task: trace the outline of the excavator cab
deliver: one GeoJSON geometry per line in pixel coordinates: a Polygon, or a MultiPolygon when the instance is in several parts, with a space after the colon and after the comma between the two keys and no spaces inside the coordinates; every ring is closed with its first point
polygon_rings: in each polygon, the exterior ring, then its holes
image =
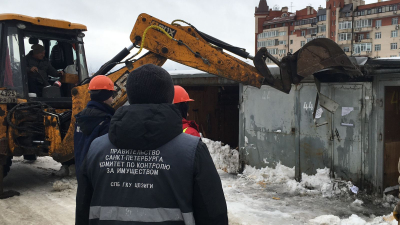
{"type": "Polygon", "coordinates": [[[0,199],[16,194],[2,191],[2,178],[9,172],[12,156],[23,156],[27,159],[36,159],[36,156],[42,156],[51,155],[55,145],[59,145],[73,123],[71,122],[72,112],[72,89],[89,77],[86,62],[83,40],[83,32],[87,30],[85,25],[71,23],[66,21],[12,14],[0,14],[0,199]],[[65,73],[62,77],[52,77],[47,74],[41,77],[47,83],[40,94],[32,92],[30,86],[27,59],[32,50],[32,46],[38,44],[45,48],[45,57],[54,69],[65,73]],[[50,85],[56,81],[61,81],[61,87],[50,85]]]}
{"type": "MultiPolygon", "coordinates": [[[[67,108],[71,108],[71,89],[78,83],[88,77],[83,41],[84,34],[81,32],[86,30],[85,26],[78,24],[73,24],[66,21],[53,20],[42,18],[36,18],[13,14],[1,14],[0,19],[0,88],[7,90],[10,95],[15,95],[16,98],[34,101],[44,101],[55,107],[67,108]],[[31,47],[36,44],[41,44],[45,49],[45,56],[56,70],[62,70],[67,74],[60,79],[62,84],[59,89],[51,88],[51,91],[44,91],[42,96],[35,95],[35,93],[29,93],[28,75],[26,58],[31,52],[31,47]]],[[[48,81],[51,85],[57,78],[49,76],[48,81]]]]}

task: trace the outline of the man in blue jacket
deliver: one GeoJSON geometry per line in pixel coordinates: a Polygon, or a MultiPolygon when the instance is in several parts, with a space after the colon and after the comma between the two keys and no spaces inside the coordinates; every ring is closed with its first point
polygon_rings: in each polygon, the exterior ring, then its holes
{"type": "Polygon", "coordinates": [[[91,142],[96,138],[108,133],[110,121],[115,112],[111,105],[113,100],[114,84],[108,76],[98,75],[91,79],[89,86],[89,90],[91,99],[84,110],[76,115],[76,123],[74,137],[74,146],[75,162],[76,174],[78,174],[82,163],[89,149],[91,142]]]}
{"type": "Polygon", "coordinates": [[[78,175],[78,188],[76,200],[76,225],[196,225],[228,225],[227,207],[220,179],[206,145],[197,137],[182,132],[182,117],[178,109],[172,103],[174,96],[174,87],[171,76],[163,68],[150,64],[146,64],[131,72],[128,76],[126,84],[126,91],[130,105],[119,108],[111,119],[109,133],[94,140],[91,145],[81,167],[81,171],[78,175]]]}

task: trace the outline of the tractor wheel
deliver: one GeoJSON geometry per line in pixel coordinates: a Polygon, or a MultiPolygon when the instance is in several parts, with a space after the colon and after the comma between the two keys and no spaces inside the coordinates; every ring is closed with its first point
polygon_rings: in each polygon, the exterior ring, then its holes
{"type": "Polygon", "coordinates": [[[13,158],[12,156],[8,156],[6,160],[6,164],[4,165],[3,166],[3,177],[6,177],[8,173],[10,170],[10,168],[12,164],[12,158],[13,158]]]}

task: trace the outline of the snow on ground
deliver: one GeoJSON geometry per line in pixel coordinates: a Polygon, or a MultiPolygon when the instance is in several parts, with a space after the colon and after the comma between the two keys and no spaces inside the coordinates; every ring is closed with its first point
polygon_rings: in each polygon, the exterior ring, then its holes
{"type": "MultiPolygon", "coordinates": [[[[273,168],[268,167],[259,169],[249,166],[245,167],[243,174],[235,174],[238,170],[238,152],[219,142],[214,142],[208,139],[203,139],[209,149],[220,175],[227,203],[230,225],[299,224],[319,225],[326,224],[350,225],[397,224],[390,214],[398,199],[392,196],[387,196],[383,198],[361,194],[356,195],[350,191],[351,183],[329,179],[329,169],[319,169],[314,177],[303,174],[303,179],[300,183],[294,180],[294,168],[290,168],[280,164],[273,168]]],[[[18,190],[22,195],[0,201],[0,225],[23,224],[37,225],[35,224],[74,224],[76,185],[76,181],[73,176],[61,178],[54,175],[61,165],[48,157],[41,157],[35,162],[24,161],[22,157],[15,157],[13,161],[11,171],[4,181],[4,190],[18,190]]]]}

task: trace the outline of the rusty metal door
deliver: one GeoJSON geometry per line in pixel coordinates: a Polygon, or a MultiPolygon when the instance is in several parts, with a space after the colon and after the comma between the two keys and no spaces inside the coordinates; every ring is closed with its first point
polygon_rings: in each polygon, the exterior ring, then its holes
{"type": "MultiPolygon", "coordinates": [[[[316,173],[316,169],[328,167],[331,167],[332,159],[332,148],[330,139],[331,121],[332,114],[318,106],[315,121],[313,119],[313,114],[316,95],[317,92],[314,84],[301,84],[299,96],[299,100],[298,104],[300,104],[299,116],[300,130],[300,146],[299,150],[300,158],[300,172],[311,175],[316,173]]],[[[330,96],[330,86],[323,84],[320,91],[325,95],[330,96]]]]}
{"type": "Polygon", "coordinates": [[[384,188],[397,185],[398,183],[399,172],[398,171],[398,162],[400,155],[400,86],[386,86],[384,90],[385,93],[384,98],[384,147],[384,174],[383,178],[384,184],[384,188]]]}
{"type": "Polygon", "coordinates": [[[333,116],[331,138],[333,141],[333,167],[332,169],[336,178],[340,178],[351,181],[357,185],[361,185],[362,167],[362,126],[363,86],[362,84],[348,85],[332,85],[332,97],[340,106],[333,116]]]}

